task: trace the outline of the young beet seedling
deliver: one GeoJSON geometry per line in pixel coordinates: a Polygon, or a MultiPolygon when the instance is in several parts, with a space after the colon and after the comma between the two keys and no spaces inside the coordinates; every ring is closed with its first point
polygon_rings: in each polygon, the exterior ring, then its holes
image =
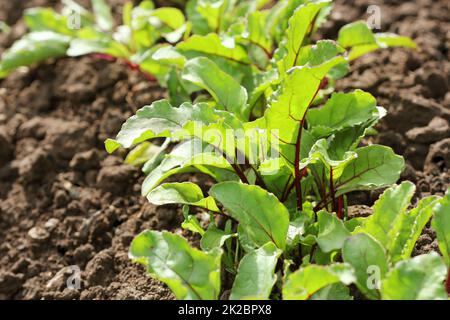
{"type": "Polygon", "coordinates": [[[3,54],[0,66],[0,77],[5,77],[12,71],[21,66],[28,66],[42,61],[49,58],[56,58],[64,56],[76,57],[88,54],[96,54],[97,57],[109,60],[119,59],[132,68],[142,71],[149,80],[155,80],[155,77],[163,74],[146,59],[157,50],[161,41],[172,43],[177,42],[187,34],[189,25],[181,11],[175,8],[155,8],[152,1],[143,1],[137,6],[133,8],[132,3],[127,3],[123,8],[123,24],[116,28],[110,8],[104,0],[92,0],[93,13],[87,10],[71,0],[63,0],[63,8],[61,14],[50,8],[32,8],[25,11],[24,20],[30,32],[17,41],[12,47],[3,54]]]}
{"type": "Polygon", "coordinates": [[[168,88],[171,101],[175,106],[190,100],[191,94],[205,88],[203,81],[211,82],[206,77],[217,74],[217,79],[221,78],[223,71],[246,89],[248,97],[245,113],[253,118],[262,116],[267,99],[289,68],[309,63],[316,64],[340,51],[348,50],[348,60],[328,75],[330,87],[334,79],[344,76],[348,70],[348,62],[376,49],[392,46],[415,47],[410,39],[392,34],[373,34],[363,21],[344,26],[339,33],[338,45],[333,46],[325,42],[312,46],[311,37],[324,20],[332,5],[332,1],[283,0],[274,4],[269,0],[228,1],[190,0],[186,2],[186,17],[176,8],[156,8],[152,1],[146,0],[134,8],[130,2],[122,8],[123,16],[122,25],[115,27],[110,9],[104,0],[92,0],[93,14],[71,0],[63,0],[64,7],[61,14],[49,8],[32,8],[25,12],[24,20],[30,31],[3,54],[0,64],[0,79],[21,66],[28,66],[50,58],[91,54],[103,59],[124,61],[130,68],[139,70],[150,80],[158,80],[161,86],[168,88]],[[207,66],[211,68],[194,79],[182,74],[187,61],[196,57],[206,57],[214,63],[207,66]],[[300,29],[291,28],[287,35],[288,22],[294,26],[304,21],[300,29]],[[306,4],[304,10],[294,12],[301,4],[306,4]],[[317,56],[313,61],[310,55],[317,56]],[[319,50],[321,54],[311,53],[319,50]]]}
{"type": "MultiPolygon", "coordinates": [[[[200,250],[192,247],[180,236],[166,232],[145,231],[133,240],[130,250],[131,258],[147,267],[149,274],[169,285],[177,299],[215,299],[226,297],[233,299],[352,299],[348,286],[354,283],[363,295],[370,299],[446,299],[444,282],[448,266],[450,225],[447,221],[450,197],[449,192],[442,198],[432,197],[421,200],[415,209],[406,210],[415,188],[409,181],[387,189],[374,206],[371,217],[349,219],[345,213],[345,194],[357,190],[370,190],[389,186],[397,181],[404,166],[404,160],[387,147],[376,145],[359,147],[360,141],[385,113],[371,94],[358,90],[347,93],[336,93],[327,99],[323,92],[331,80],[346,73],[349,60],[395,39],[404,44],[410,42],[406,38],[373,35],[366,25],[359,22],[345,26],[340,32],[338,42],[323,40],[314,45],[309,45],[307,34],[313,30],[331,1],[317,1],[304,4],[293,10],[285,35],[276,51],[265,50],[270,61],[266,74],[272,73],[252,89],[236,79],[227,66],[207,57],[183,58],[179,68],[185,89],[192,86],[192,92],[202,89],[210,94],[175,106],[163,99],[141,109],[124,124],[116,139],[106,141],[106,148],[110,153],[120,147],[128,148],[154,138],[167,138],[179,143],[169,154],[153,162],[142,188],[142,194],[156,205],[183,203],[184,222],[181,227],[201,235],[200,250]],[[444,259],[433,253],[411,258],[412,249],[423,228],[433,214],[436,232],[444,259]],[[172,174],[194,172],[206,174],[216,181],[206,197],[200,186],[190,182],[164,183],[172,174]],[[190,210],[190,206],[208,210],[211,218],[206,230],[190,210]],[[256,94],[259,106],[256,110],[252,99],[256,94]],[[321,108],[314,107],[320,100],[327,100],[321,108]]],[[[230,27],[228,34],[238,43],[242,33],[235,33],[236,28],[230,27]]],[[[177,57],[178,48],[164,48],[166,54],[177,57]]],[[[269,10],[262,21],[269,21],[274,13],[269,10]]]]}

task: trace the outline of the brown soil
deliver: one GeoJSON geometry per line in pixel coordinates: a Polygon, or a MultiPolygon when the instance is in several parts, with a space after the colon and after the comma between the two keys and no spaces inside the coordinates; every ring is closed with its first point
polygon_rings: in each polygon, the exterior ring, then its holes
{"type": "MultiPolygon", "coordinates": [[[[179,229],[181,218],[177,207],[155,207],[140,196],[141,173],[136,169],[122,164],[123,154],[108,156],[103,147],[103,140],[116,134],[122,122],[138,108],[162,97],[163,93],[158,87],[121,64],[95,60],[92,56],[78,59],[63,59],[45,64],[27,71],[18,71],[0,83],[0,299],[171,299],[170,291],[163,285],[149,278],[141,267],[130,262],[127,256],[128,246],[134,235],[147,228],[167,229],[188,235],[179,229]],[[65,267],[76,264],[82,271],[82,290],[66,289],[66,280],[71,274],[65,267]]],[[[379,4],[382,9],[382,31],[392,31],[413,37],[421,48],[417,53],[399,49],[383,51],[368,55],[355,63],[351,75],[337,84],[342,91],[358,88],[371,92],[389,112],[379,127],[380,135],[368,140],[392,146],[398,154],[404,154],[409,166],[402,177],[417,183],[417,199],[432,194],[443,194],[450,182],[450,138],[449,49],[448,1],[419,0],[414,2],[394,1],[358,0],[354,1],[338,1],[331,20],[323,29],[324,36],[335,37],[339,27],[348,22],[365,17],[368,4],[379,4]]],[[[9,36],[0,35],[0,51],[26,30],[19,18],[24,8],[37,5],[53,5],[58,1],[38,0],[16,2],[0,0],[0,19],[13,25],[13,32],[9,36]]],[[[433,234],[428,228],[419,240],[416,253],[437,249],[433,234]]],[[[371,205],[379,192],[355,194],[352,201],[361,205],[371,205]]],[[[123,4],[126,0],[116,0],[109,3],[123,4]]]]}

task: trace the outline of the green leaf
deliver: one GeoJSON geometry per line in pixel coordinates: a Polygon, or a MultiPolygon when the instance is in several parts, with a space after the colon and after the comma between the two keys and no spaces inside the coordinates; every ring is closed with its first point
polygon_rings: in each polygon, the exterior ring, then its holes
{"type": "Polygon", "coordinates": [[[365,220],[363,227],[355,230],[357,232],[364,232],[369,234],[379,241],[384,247],[388,247],[391,240],[392,235],[391,233],[395,225],[407,209],[415,190],[415,186],[411,182],[405,181],[400,184],[400,185],[392,187],[386,190],[375,203],[373,207],[373,214],[365,220]]]}
{"type": "Polygon", "coordinates": [[[235,234],[232,234],[222,230],[218,228],[213,224],[210,224],[210,225],[202,237],[200,244],[201,248],[206,251],[208,251],[212,250],[216,248],[221,248],[225,243],[225,241],[235,236],[235,234]]]}
{"type": "Polygon", "coordinates": [[[244,120],[248,119],[248,109],[246,108],[247,96],[246,90],[230,76],[224,72],[213,62],[206,58],[200,57],[188,61],[183,70],[182,78],[209,92],[220,107],[228,111],[232,112],[241,119],[244,120]]]}
{"type": "Polygon", "coordinates": [[[323,0],[325,1],[310,2],[301,6],[297,9],[289,20],[289,26],[286,32],[286,37],[282,45],[284,46],[286,53],[279,63],[280,74],[283,74],[291,68],[298,65],[298,60],[301,47],[305,45],[305,38],[307,38],[309,33],[313,30],[315,20],[320,11],[332,2],[328,0],[323,0]]]}
{"type": "Polygon", "coordinates": [[[348,285],[356,281],[353,269],[349,264],[339,264],[341,263],[325,266],[313,265],[309,265],[296,271],[288,276],[283,288],[283,300],[305,300],[309,299],[320,290],[332,284],[341,282],[346,285],[348,285]]]}
{"type": "Polygon", "coordinates": [[[69,45],[70,37],[49,31],[40,31],[38,32],[31,32],[13,44],[11,48],[7,50],[3,53],[0,68],[0,74],[6,76],[11,71],[22,66],[28,66],[45,60],[49,58],[54,58],[64,56],[69,45]]]}
{"type": "Polygon", "coordinates": [[[259,47],[263,49],[266,53],[270,55],[273,49],[272,47],[273,43],[273,39],[267,31],[266,19],[269,11],[254,11],[248,15],[247,23],[248,33],[247,38],[251,44],[257,45],[259,47]]]}
{"type": "Polygon", "coordinates": [[[303,46],[299,52],[298,63],[299,66],[305,65],[316,66],[321,64],[345,52],[346,51],[333,40],[318,40],[316,44],[303,46]]]}
{"type": "Polygon", "coordinates": [[[220,212],[213,198],[211,197],[204,197],[202,191],[198,185],[190,182],[184,182],[180,183],[166,183],[154,189],[147,195],[147,199],[152,203],[156,205],[175,204],[183,204],[195,206],[207,209],[207,210],[215,212],[220,212]]]}
{"type": "Polygon", "coordinates": [[[173,30],[175,30],[183,26],[185,22],[185,18],[181,10],[171,7],[161,7],[163,8],[158,8],[154,10],[153,9],[151,13],[151,17],[153,17],[157,18],[161,21],[164,26],[167,26],[173,30]]]}
{"type": "Polygon", "coordinates": [[[71,41],[69,49],[67,51],[67,55],[74,57],[80,56],[92,53],[102,53],[110,55],[114,57],[119,58],[130,59],[131,54],[128,48],[123,44],[115,40],[109,35],[97,30],[93,28],[84,28],[79,30],[76,38],[71,41]]]}
{"type": "Polygon", "coordinates": [[[371,30],[368,26],[366,22],[361,20],[361,21],[352,22],[342,27],[339,32],[338,37],[338,42],[342,47],[347,48],[361,45],[365,45],[376,44],[376,40],[371,30]]]}
{"type": "Polygon", "coordinates": [[[188,230],[194,233],[199,233],[202,237],[205,233],[205,230],[201,227],[200,223],[195,215],[190,215],[189,212],[189,207],[188,205],[184,205],[182,209],[183,211],[184,220],[181,225],[182,229],[188,230]]]}
{"type": "Polygon", "coordinates": [[[174,174],[190,172],[201,172],[207,174],[217,181],[239,180],[237,176],[230,165],[222,155],[218,155],[210,152],[204,152],[204,146],[197,140],[188,140],[178,145],[171,153],[166,156],[159,166],[149,173],[142,185],[142,195],[145,196],[158,185],[163,181],[174,174]]]}
{"type": "Polygon", "coordinates": [[[269,108],[266,110],[265,117],[267,121],[267,128],[279,131],[278,138],[284,143],[295,143],[297,138],[301,121],[304,117],[309,107],[313,102],[316,96],[323,78],[325,77],[331,68],[346,60],[342,57],[337,57],[318,66],[310,67],[299,67],[293,68],[289,74],[285,77],[278,90],[271,99],[269,108]],[[297,90],[300,86],[303,90],[297,90]]]}
{"type": "Polygon", "coordinates": [[[440,251],[441,252],[448,267],[450,268],[450,189],[448,189],[446,195],[441,199],[437,203],[433,209],[434,213],[434,217],[432,223],[432,227],[436,233],[439,247],[440,251]]]}
{"type": "Polygon", "coordinates": [[[420,200],[416,208],[408,211],[405,211],[399,215],[392,229],[389,233],[389,243],[387,248],[391,262],[397,262],[404,259],[410,258],[417,240],[421,234],[425,226],[430,219],[433,213],[433,206],[435,205],[437,197],[432,196],[420,200]]]}
{"type": "Polygon", "coordinates": [[[100,28],[105,31],[111,31],[113,28],[114,24],[114,20],[112,16],[111,9],[105,1],[106,0],[92,0],[92,5],[96,20],[97,23],[100,28]]]}
{"type": "Polygon", "coordinates": [[[397,181],[404,167],[404,161],[402,157],[397,155],[388,147],[377,145],[371,145],[356,150],[358,157],[349,164],[344,170],[336,186],[336,196],[338,196],[354,190],[370,190],[389,186],[397,181]]]}
{"type": "Polygon", "coordinates": [[[194,233],[198,233],[202,236],[205,232],[201,227],[199,222],[197,218],[194,216],[190,215],[182,222],[181,226],[183,229],[188,230],[194,233]]]}
{"type": "Polygon", "coordinates": [[[35,32],[38,31],[52,31],[61,34],[72,36],[76,35],[76,31],[68,28],[67,23],[67,18],[64,16],[59,14],[52,9],[48,8],[31,8],[24,11],[24,19],[25,23],[30,30],[35,32]]]}
{"type": "Polygon", "coordinates": [[[150,275],[167,284],[174,294],[177,299],[196,300],[210,300],[218,298],[220,291],[220,278],[221,258],[222,252],[219,248],[206,253],[191,247],[185,239],[177,235],[167,232],[145,231],[132,240],[130,251],[130,256],[133,260],[146,266],[150,275]]]}
{"type": "Polygon", "coordinates": [[[349,59],[351,61],[360,57],[361,56],[381,48],[395,47],[416,48],[416,44],[409,38],[391,33],[383,33],[373,34],[365,21],[357,21],[346,25],[339,30],[338,43],[345,48],[350,48],[349,59]]]}
{"type": "MultiPolygon", "coordinates": [[[[345,53],[345,49],[338,45],[335,41],[329,40],[320,40],[313,45],[307,45],[302,47],[299,52],[297,61],[297,65],[301,66],[305,65],[314,66],[321,64],[341,54],[345,53]]],[[[330,70],[329,72],[329,76],[335,79],[339,79],[343,77],[348,73],[349,69],[349,64],[346,60],[330,70]]]]}
{"type": "Polygon", "coordinates": [[[277,278],[274,272],[278,259],[282,252],[271,241],[258,249],[247,253],[242,259],[239,265],[237,274],[231,290],[230,300],[248,299],[250,297],[253,299],[264,300],[268,299],[277,278]]]}
{"type": "Polygon", "coordinates": [[[220,31],[220,21],[223,16],[223,9],[224,5],[228,4],[228,1],[220,0],[191,0],[187,2],[186,8],[186,12],[188,16],[188,20],[192,23],[194,33],[203,35],[208,33],[212,31],[220,31]]]}
{"type": "MultiPolygon", "coordinates": [[[[335,159],[330,156],[328,151],[329,147],[326,139],[320,139],[312,146],[310,151],[308,157],[301,160],[300,165],[300,169],[304,168],[311,164],[322,163],[327,171],[328,173],[330,166],[333,170],[333,178],[335,182],[340,177],[347,166],[353,161],[357,158],[357,154],[353,151],[349,151],[345,152],[343,156],[339,159],[335,159]]],[[[327,183],[324,180],[323,183],[327,183]]],[[[329,174],[326,175],[329,176],[329,174]]]]}
{"type": "Polygon", "coordinates": [[[321,128],[319,137],[331,134],[333,132],[357,125],[365,122],[372,117],[373,113],[377,111],[375,98],[369,93],[360,90],[356,90],[351,93],[334,93],[324,106],[319,109],[312,109],[309,111],[307,116],[308,124],[312,129],[312,133],[315,134],[314,127],[318,126],[321,128]]]}
{"type": "Polygon", "coordinates": [[[433,252],[428,254],[417,256],[409,260],[398,262],[382,282],[381,293],[384,300],[434,300],[438,299],[447,300],[448,297],[443,284],[446,277],[447,271],[441,257],[437,253],[433,252]]]}
{"type": "Polygon", "coordinates": [[[235,62],[249,64],[250,62],[248,55],[245,49],[236,43],[228,41],[226,42],[221,40],[218,35],[214,33],[203,36],[199,35],[194,35],[184,41],[177,44],[176,49],[189,56],[195,55],[197,56],[206,54],[209,57],[213,56],[226,59],[231,62],[235,62]]]}
{"type": "Polygon", "coordinates": [[[375,34],[375,39],[376,37],[377,42],[381,48],[390,47],[402,47],[415,49],[417,46],[413,40],[408,37],[402,36],[392,33],[377,33],[379,34],[375,34]]]}
{"type": "Polygon", "coordinates": [[[380,295],[378,291],[381,281],[385,276],[389,268],[385,251],[381,244],[369,235],[364,233],[360,233],[349,238],[344,242],[342,249],[342,255],[344,262],[349,263],[355,270],[357,280],[356,284],[360,291],[367,297],[371,299],[379,299],[380,295]]]}
{"type": "Polygon", "coordinates": [[[149,142],[143,142],[130,151],[125,159],[125,163],[134,166],[139,166],[153,159],[157,162],[157,158],[161,158],[158,160],[162,160],[161,156],[163,152],[167,146],[167,143],[165,143],[161,146],[155,145],[149,142]]]}
{"type": "Polygon", "coordinates": [[[115,140],[109,139],[105,142],[106,149],[110,154],[122,146],[127,148],[144,141],[159,137],[169,137],[178,132],[189,134],[183,127],[188,123],[196,121],[206,125],[227,121],[233,121],[233,115],[219,110],[215,110],[205,103],[200,103],[193,105],[189,103],[185,103],[177,108],[172,107],[167,100],[161,100],[153,103],[138,110],[136,114],[127,120],[123,125],[115,140]]]}
{"type": "Polygon", "coordinates": [[[343,222],[336,217],[336,216],[325,211],[321,211],[317,213],[318,221],[318,225],[319,231],[317,237],[317,242],[322,251],[326,253],[336,250],[341,249],[344,242],[346,238],[350,236],[350,233],[345,226],[343,222]]]}
{"type": "Polygon", "coordinates": [[[164,46],[160,48],[152,55],[152,59],[156,61],[170,65],[174,65],[180,68],[184,67],[185,61],[186,63],[186,58],[173,47],[171,46],[164,46]]]}
{"type": "Polygon", "coordinates": [[[364,55],[382,48],[395,47],[401,47],[414,49],[417,47],[413,40],[408,37],[401,36],[391,33],[379,33],[374,35],[377,43],[359,45],[352,47],[350,51],[348,56],[350,61],[354,60],[364,55]]]}
{"type": "Polygon", "coordinates": [[[353,298],[350,294],[349,288],[347,287],[343,284],[339,282],[325,287],[321,289],[314,294],[313,294],[309,300],[353,300],[353,298]]]}
{"type": "Polygon", "coordinates": [[[268,242],[272,242],[276,244],[278,248],[284,250],[286,245],[286,239],[289,223],[289,215],[288,211],[279,201],[276,197],[258,186],[244,184],[236,182],[224,182],[215,185],[211,188],[209,193],[218,201],[222,204],[232,217],[239,221],[240,235],[246,237],[249,243],[256,247],[260,247],[268,242]]]}

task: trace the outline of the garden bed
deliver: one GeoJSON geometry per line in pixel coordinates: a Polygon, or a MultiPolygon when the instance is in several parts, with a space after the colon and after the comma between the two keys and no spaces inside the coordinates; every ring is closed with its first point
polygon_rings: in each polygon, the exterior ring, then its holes
{"type": "MultiPolygon", "coordinates": [[[[148,277],[141,266],[130,262],[127,250],[133,237],[143,229],[169,230],[182,234],[195,242],[196,238],[179,227],[183,218],[178,206],[158,207],[150,204],[139,194],[143,176],[138,169],[123,164],[123,154],[108,155],[104,149],[104,140],[115,136],[123,122],[139,108],[163,97],[165,92],[137,72],[118,62],[112,63],[88,56],[78,59],[66,58],[44,64],[28,71],[17,71],[0,83],[0,299],[171,299],[172,295],[166,286],[148,277]],[[70,275],[64,267],[77,264],[82,270],[82,290],[66,289],[66,279],[70,275]]],[[[413,2],[368,0],[364,1],[337,1],[330,21],[322,29],[325,38],[336,38],[338,29],[344,24],[366,17],[367,5],[378,4],[382,7],[382,31],[390,31],[414,38],[420,49],[416,52],[400,49],[392,49],[369,54],[353,64],[351,74],[338,82],[338,89],[346,91],[359,88],[372,93],[389,112],[377,128],[380,134],[366,141],[391,146],[395,152],[404,156],[408,164],[401,178],[417,184],[416,200],[431,194],[443,195],[450,184],[450,112],[449,73],[450,69],[448,45],[450,41],[447,1],[422,0],[413,2]]],[[[0,47],[7,47],[26,30],[19,19],[22,8],[10,5],[10,1],[0,0],[0,18],[15,26],[9,36],[0,36],[0,47]]],[[[351,197],[352,211],[357,214],[368,209],[378,197],[379,192],[361,192],[351,197]]],[[[416,247],[415,254],[438,249],[432,230],[426,228],[416,247]]],[[[52,5],[58,1],[23,1],[23,6],[52,5]]],[[[180,178],[208,182],[200,176],[186,175],[180,178]]],[[[121,4],[126,1],[116,1],[110,3],[121,4]]]]}

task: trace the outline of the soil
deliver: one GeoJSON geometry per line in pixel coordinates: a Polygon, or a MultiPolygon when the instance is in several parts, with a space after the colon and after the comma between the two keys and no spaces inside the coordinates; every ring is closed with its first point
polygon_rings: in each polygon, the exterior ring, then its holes
{"type": "MultiPolygon", "coordinates": [[[[58,59],[28,70],[19,70],[0,83],[0,299],[171,299],[172,295],[166,286],[148,277],[143,268],[129,261],[127,251],[133,236],[145,229],[164,229],[190,236],[179,228],[181,217],[178,206],[155,207],[140,196],[140,187],[143,177],[138,169],[123,164],[124,154],[106,155],[102,141],[117,134],[122,122],[140,107],[165,96],[162,90],[122,64],[97,60],[89,56],[76,59],[58,59]],[[81,290],[67,289],[66,282],[73,273],[68,267],[76,265],[81,269],[81,290]]],[[[364,143],[381,143],[393,147],[396,152],[405,156],[408,165],[401,179],[413,181],[417,185],[416,200],[431,194],[442,195],[450,183],[450,140],[449,45],[450,41],[449,10],[447,1],[419,0],[412,2],[388,0],[358,0],[354,1],[337,1],[333,14],[321,31],[324,37],[336,38],[338,28],[346,23],[367,17],[366,10],[369,5],[379,5],[381,9],[381,30],[396,32],[414,38],[421,49],[415,52],[402,49],[385,50],[368,55],[355,62],[350,75],[338,83],[339,90],[347,91],[358,88],[371,92],[389,112],[378,128],[380,133],[364,143]]],[[[11,35],[0,35],[0,51],[26,31],[20,17],[24,8],[40,5],[55,6],[59,1],[35,0],[15,2],[0,0],[0,19],[13,26],[11,35]]],[[[352,212],[355,216],[368,214],[367,206],[372,205],[379,192],[353,194],[352,212]]],[[[414,254],[437,249],[434,232],[427,228],[419,240],[414,254]]],[[[119,11],[125,0],[108,1],[119,11]]],[[[203,179],[185,175],[182,179],[203,179]]]]}

